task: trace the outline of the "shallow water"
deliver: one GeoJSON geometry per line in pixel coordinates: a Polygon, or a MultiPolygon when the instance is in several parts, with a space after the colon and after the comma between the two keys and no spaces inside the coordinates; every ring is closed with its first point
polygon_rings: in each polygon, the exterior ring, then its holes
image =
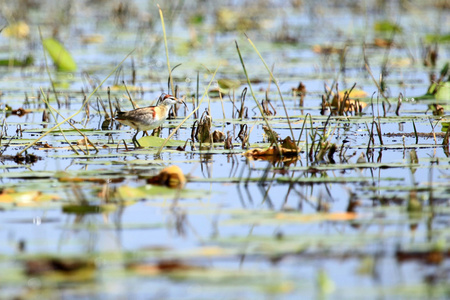
{"type": "MultiPolygon", "coordinates": [[[[370,1],[356,7],[346,2],[305,3],[298,8],[281,2],[270,5],[259,2],[259,11],[238,2],[225,6],[187,1],[181,10],[169,9],[169,3],[162,6],[166,22],[171,67],[182,64],[172,72],[180,96],[196,95],[198,73],[200,98],[220,63],[212,88],[218,88],[217,79],[240,79],[242,85],[235,90],[236,107],[246,81],[235,45],[238,41],[258,101],[264,99],[270,76],[241,31],[218,32],[215,12],[231,9],[233,18],[244,10],[244,17],[260,24],[261,28],[245,30],[275,74],[280,86],[293,128],[295,140],[299,137],[306,113],[312,114],[313,128],[308,123],[301,139],[302,150],[307,149],[306,136],[318,129],[321,134],[327,117],[319,114],[325,82],[329,88],[337,77],[340,91],[355,84],[369,95],[362,100],[369,103],[362,116],[331,117],[328,129],[332,134],[328,141],[337,144],[336,163],[311,161],[303,150],[295,164],[246,160],[239,142],[231,152],[218,145],[211,150],[167,148],[157,157],[155,148],[134,150],[131,141],[134,130],[114,124],[109,130],[101,130],[105,116],[96,99],[101,98],[109,111],[106,87],[112,87],[112,99],[117,98],[124,110],[132,109],[121,80],[125,80],[132,97],[141,107],[154,103],[162,92],[167,92],[167,71],[160,19],[155,5],[138,1],[129,3],[129,13],[122,16],[113,13],[115,5],[99,1],[55,4],[45,2],[30,10],[27,19],[31,32],[28,40],[1,37],[1,58],[19,57],[31,53],[35,58],[34,66],[22,68],[1,67],[1,107],[26,108],[33,110],[22,117],[4,115],[7,125],[2,132],[3,158],[0,173],[3,195],[10,194],[15,198],[2,198],[0,217],[0,295],[4,298],[60,298],[97,297],[145,299],[152,298],[299,298],[445,298],[448,294],[448,268],[449,159],[442,144],[442,135],[415,138],[413,122],[420,133],[440,133],[447,116],[434,117],[427,105],[439,102],[448,112],[447,100],[416,100],[427,92],[430,72],[438,73],[449,58],[449,43],[440,43],[436,68],[422,66],[420,40],[449,26],[443,10],[419,1],[406,8],[390,4],[383,8],[370,1]],[[41,146],[34,146],[27,151],[41,157],[38,161],[21,165],[5,158],[14,155],[56,123],[42,124],[44,104],[37,96],[41,87],[62,115],[69,116],[80,107],[84,93],[89,94],[133,48],[133,53],[90,100],[89,121],[84,111],[74,118],[74,122],[100,150],[78,156],[71,150],[58,130],[43,138],[41,146]],[[373,111],[370,105],[370,97],[377,89],[364,67],[362,44],[382,35],[373,30],[375,21],[392,19],[404,29],[393,37],[397,47],[390,50],[386,81],[392,106],[384,118],[380,95],[375,94],[373,111]],[[40,260],[42,256],[91,258],[96,264],[93,276],[80,281],[67,274],[55,279],[53,274],[25,275],[26,261],[40,260]],[[61,104],[56,102],[46,70],[37,27],[48,37],[57,21],[66,20],[56,33],[79,65],[74,73],[57,72],[51,64],[50,69],[61,104]],[[189,180],[181,194],[168,189],[156,189],[143,179],[172,164],[178,165],[189,180]],[[375,146],[367,164],[355,165],[361,153],[366,153],[374,113],[380,121],[384,145],[374,136],[375,146]],[[312,51],[314,45],[341,47],[348,43],[345,72],[340,71],[339,57],[334,53],[327,57],[312,51]],[[66,213],[67,204],[84,204],[107,206],[104,212],[85,214],[66,213]],[[178,261],[195,268],[156,272],[154,266],[163,261],[178,261]],[[308,92],[302,107],[291,91],[302,81],[308,92]],[[129,194],[145,188],[145,196],[121,198],[113,192],[124,188],[129,194]],[[442,253],[442,260],[429,264],[418,253],[442,253]],[[407,208],[415,196],[423,206],[418,213],[407,208]],[[36,201],[35,191],[54,196],[52,201],[36,201]],[[274,43],[275,38],[286,35],[297,40],[293,43],[274,43]],[[400,116],[396,116],[397,95],[401,92],[404,96],[400,116]],[[195,12],[202,14],[205,20],[197,24],[188,21],[195,12]],[[94,33],[103,39],[97,43],[81,43],[94,33]],[[347,213],[349,203],[356,202],[356,217],[347,213]],[[411,165],[410,152],[416,150],[419,162],[411,165]],[[409,259],[402,261],[402,252],[409,253],[409,259]],[[17,127],[23,130],[22,136],[16,137],[17,127]],[[137,83],[132,83],[133,64],[137,83]],[[85,178],[78,182],[62,178],[85,178]],[[176,17],[170,25],[170,12],[176,17]],[[54,148],[44,150],[45,142],[54,148]],[[339,155],[342,146],[346,155],[339,155]]],[[[211,94],[210,103],[213,128],[237,136],[240,126],[232,117],[232,93],[224,96],[223,103],[211,94]]],[[[249,91],[246,96],[249,118],[243,120],[251,129],[250,147],[265,147],[261,116],[249,91]]],[[[271,123],[275,131],[283,138],[291,134],[276,86],[271,82],[269,96],[277,112],[271,123]]],[[[368,46],[366,52],[374,76],[378,78],[387,49],[368,46]]],[[[161,136],[165,137],[194,107],[187,96],[189,111],[178,109],[178,118],[166,122],[161,136]]],[[[183,141],[189,139],[194,118],[189,118],[172,139],[183,141]]],[[[71,143],[82,138],[76,131],[65,133],[71,143]]],[[[209,105],[206,99],[199,111],[200,115],[209,105]]]]}

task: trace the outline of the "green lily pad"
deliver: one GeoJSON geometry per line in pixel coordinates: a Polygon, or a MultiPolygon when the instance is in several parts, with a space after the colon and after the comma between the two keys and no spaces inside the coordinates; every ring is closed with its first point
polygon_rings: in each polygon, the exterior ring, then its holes
{"type": "Polygon", "coordinates": [[[95,205],[84,205],[70,204],[68,205],[64,205],[62,208],[63,213],[72,214],[94,214],[99,213],[108,212],[116,210],[117,206],[113,204],[95,205]]]}
{"type": "Polygon", "coordinates": [[[43,40],[43,44],[44,48],[48,53],[59,70],[62,71],[72,72],[77,70],[77,65],[71,55],[60,42],[52,38],[48,38],[43,40]]]}
{"type": "Polygon", "coordinates": [[[398,25],[395,23],[385,20],[384,21],[380,21],[375,23],[374,27],[375,31],[382,32],[395,32],[393,31],[400,33],[402,32],[402,28],[398,25]]]}
{"type": "Polygon", "coordinates": [[[446,82],[444,83],[438,87],[438,90],[435,96],[436,100],[446,101],[450,100],[450,82],[446,82]]]}
{"type": "Polygon", "coordinates": [[[429,34],[425,36],[425,41],[428,43],[449,43],[450,41],[450,34],[441,34],[443,35],[435,34],[429,34]]]}
{"type": "Polygon", "coordinates": [[[239,87],[240,85],[240,80],[226,79],[219,79],[218,82],[220,88],[223,89],[235,89],[239,87]]]}
{"type": "MultiPolygon", "coordinates": [[[[154,136],[147,136],[143,137],[138,140],[140,145],[143,147],[161,147],[166,139],[154,136]]],[[[185,141],[177,140],[169,140],[166,145],[167,146],[172,147],[183,146],[185,145],[185,141]]]]}

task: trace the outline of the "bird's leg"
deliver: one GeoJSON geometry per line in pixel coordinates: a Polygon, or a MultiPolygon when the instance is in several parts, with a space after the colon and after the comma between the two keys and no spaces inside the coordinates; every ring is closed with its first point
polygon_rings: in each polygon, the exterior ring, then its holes
{"type": "Polygon", "coordinates": [[[139,132],[140,131],[136,131],[136,134],[133,136],[132,140],[134,144],[135,147],[141,147],[140,143],[138,142],[136,138],[139,132]]]}

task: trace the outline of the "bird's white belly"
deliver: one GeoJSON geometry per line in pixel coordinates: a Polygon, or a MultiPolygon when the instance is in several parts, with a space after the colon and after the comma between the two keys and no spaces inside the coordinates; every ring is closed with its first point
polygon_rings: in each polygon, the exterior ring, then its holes
{"type": "Polygon", "coordinates": [[[149,119],[145,119],[141,120],[140,124],[137,124],[138,130],[141,131],[151,130],[156,128],[160,126],[160,125],[164,123],[164,118],[159,119],[155,119],[147,118],[149,119]]]}

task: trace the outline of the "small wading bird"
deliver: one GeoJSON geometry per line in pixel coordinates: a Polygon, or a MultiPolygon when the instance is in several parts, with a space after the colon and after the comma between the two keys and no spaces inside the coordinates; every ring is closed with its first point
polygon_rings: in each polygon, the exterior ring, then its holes
{"type": "Polygon", "coordinates": [[[142,131],[152,130],[158,127],[163,124],[167,117],[170,109],[173,105],[177,103],[187,105],[182,99],[178,99],[171,95],[164,95],[159,105],[140,108],[125,112],[118,112],[114,119],[123,124],[131,127],[137,130],[135,135],[133,136],[132,140],[135,146],[142,147],[139,143],[136,138],[138,133],[142,131]]]}

